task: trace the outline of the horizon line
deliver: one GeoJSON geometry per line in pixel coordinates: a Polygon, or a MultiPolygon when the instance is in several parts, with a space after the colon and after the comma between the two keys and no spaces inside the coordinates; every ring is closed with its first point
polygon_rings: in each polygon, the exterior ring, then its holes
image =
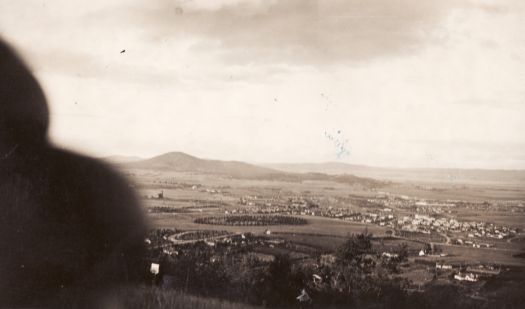
{"type": "MultiPolygon", "coordinates": [[[[196,156],[183,151],[169,151],[163,153],[151,156],[145,157],[134,155],[129,155],[115,154],[103,156],[97,156],[98,159],[107,159],[113,157],[120,157],[137,158],[137,161],[149,160],[160,156],[172,153],[177,153],[187,155],[201,160],[205,160],[229,162],[239,162],[263,167],[267,167],[270,165],[316,165],[337,164],[341,164],[349,166],[357,166],[369,168],[391,169],[404,170],[457,170],[476,171],[474,170],[493,171],[518,172],[524,172],[525,168],[518,169],[512,168],[508,169],[504,168],[487,168],[477,167],[473,168],[471,167],[467,168],[449,167],[406,167],[408,166],[401,167],[355,163],[342,162],[336,161],[310,162],[262,162],[246,160],[230,160],[196,156]]],[[[121,163],[127,163],[126,161],[121,163]]]]}

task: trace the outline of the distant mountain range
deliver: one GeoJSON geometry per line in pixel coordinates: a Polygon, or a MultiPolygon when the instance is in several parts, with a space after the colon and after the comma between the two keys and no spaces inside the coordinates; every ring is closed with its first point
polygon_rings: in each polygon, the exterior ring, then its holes
{"type": "Polygon", "coordinates": [[[243,178],[248,176],[253,177],[267,175],[280,174],[284,172],[268,168],[237,161],[226,161],[202,159],[180,152],[170,152],[149,159],[130,162],[124,162],[125,166],[132,168],[156,170],[182,172],[186,172],[210,174],[225,175],[243,178]]]}
{"type": "Polygon", "coordinates": [[[306,181],[310,180],[315,181],[323,180],[341,182],[351,184],[358,184],[369,187],[382,186],[384,182],[356,176],[344,174],[338,175],[330,175],[322,173],[311,173],[307,172],[303,173],[284,171],[238,161],[228,161],[201,159],[182,152],[169,152],[149,159],[129,161],[129,159],[119,162],[106,159],[107,161],[115,163],[122,168],[131,169],[135,169],[154,170],[168,172],[179,172],[214,175],[243,179],[271,180],[294,181],[306,181]]]}
{"type": "Polygon", "coordinates": [[[147,159],[142,159],[138,157],[122,156],[114,156],[103,158],[108,162],[119,165],[124,168],[128,168],[215,175],[243,179],[277,180],[292,181],[319,180],[328,180],[347,183],[357,183],[369,186],[380,186],[389,181],[399,182],[465,184],[480,184],[525,185],[525,171],[469,169],[408,168],[388,168],[349,164],[339,162],[317,163],[282,164],[250,164],[238,161],[227,161],[203,159],[192,156],[182,152],[170,152],[147,159]]]}
{"type": "Polygon", "coordinates": [[[331,175],[350,174],[362,177],[400,182],[416,182],[460,184],[508,184],[525,185],[525,170],[503,170],[469,169],[437,168],[394,168],[376,167],[350,164],[338,162],[329,162],[327,163],[272,164],[262,164],[262,166],[288,172],[299,173],[322,173],[331,175]]]}

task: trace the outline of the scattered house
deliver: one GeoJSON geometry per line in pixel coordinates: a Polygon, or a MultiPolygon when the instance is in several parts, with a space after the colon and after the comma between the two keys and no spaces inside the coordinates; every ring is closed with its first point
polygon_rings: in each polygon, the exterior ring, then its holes
{"type": "Polygon", "coordinates": [[[436,263],[436,269],[447,270],[451,270],[453,269],[452,265],[446,264],[444,264],[436,263]]]}
{"type": "Polygon", "coordinates": [[[266,243],[277,245],[281,245],[285,243],[286,242],[282,239],[269,239],[271,240],[266,240],[266,243]]]}
{"type": "Polygon", "coordinates": [[[398,258],[398,254],[386,252],[384,252],[383,251],[382,256],[388,258],[386,259],[398,258]]]}
{"type": "Polygon", "coordinates": [[[268,228],[265,232],[266,235],[271,235],[271,232],[268,228]]]}
{"type": "Polygon", "coordinates": [[[334,265],[336,261],[336,257],[334,255],[330,254],[323,254],[325,255],[321,255],[319,259],[319,263],[322,265],[328,266],[332,266],[334,265]]]}
{"type": "Polygon", "coordinates": [[[376,262],[377,260],[377,256],[374,254],[366,254],[362,255],[362,261],[367,262],[376,262]]]}
{"type": "Polygon", "coordinates": [[[425,256],[426,255],[424,250],[422,248],[419,252],[419,256],[425,256]]]}
{"type": "Polygon", "coordinates": [[[477,266],[468,266],[466,270],[469,272],[481,275],[490,276],[495,275],[499,275],[501,271],[499,268],[497,268],[490,266],[479,265],[477,266]]]}
{"type": "Polygon", "coordinates": [[[475,274],[469,273],[464,275],[460,273],[454,275],[454,279],[459,280],[457,281],[462,281],[477,282],[478,280],[478,276],[475,274]]]}
{"type": "Polygon", "coordinates": [[[147,238],[143,241],[147,244],[150,245],[152,243],[150,239],[148,238],[147,238]]]}
{"type": "Polygon", "coordinates": [[[154,274],[155,275],[159,274],[160,268],[160,264],[156,263],[151,263],[150,269],[150,273],[154,274]]]}

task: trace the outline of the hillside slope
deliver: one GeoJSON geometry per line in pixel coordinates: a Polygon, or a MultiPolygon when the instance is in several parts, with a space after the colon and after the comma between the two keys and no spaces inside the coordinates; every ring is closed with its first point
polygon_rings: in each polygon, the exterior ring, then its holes
{"type": "Polygon", "coordinates": [[[180,152],[169,152],[152,158],[135,162],[126,163],[125,166],[129,168],[133,168],[153,170],[169,171],[212,174],[243,178],[253,178],[272,175],[287,174],[286,172],[279,171],[268,168],[253,165],[237,161],[226,161],[202,159],[180,152]]]}
{"type": "Polygon", "coordinates": [[[376,187],[384,184],[384,182],[362,177],[346,174],[334,175],[330,175],[322,173],[301,173],[282,171],[278,170],[237,161],[232,161],[210,160],[198,158],[181,152],[170,152],[149,159],[132,162],[122,163],[120,166],[127,169],[139,169],[160,171],[167,172],[182,172],[196,174],[214,175],[242,179],[248,179],[298,182],[305,181],[332,181],[350,184],[356,184],[369,187],[376,187]]]}

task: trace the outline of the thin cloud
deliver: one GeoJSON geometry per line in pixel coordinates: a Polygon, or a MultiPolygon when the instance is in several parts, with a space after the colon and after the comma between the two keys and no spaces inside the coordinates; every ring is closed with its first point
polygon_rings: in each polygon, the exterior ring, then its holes
{"type": "Polygon", "coordinates": [[[212,42],[222,54],[223,60],[240,63],[276,62],[310,64],[353,62],[365,61],[380,57],[405,54],[416,51],[426,43],[434,28],[455,6],[452,1],[408,1],[350,0],[338,1],[291,0],[289,1],[235,2],[214,8],[201,8],[183,1],[161,1],[162,5],[155,8],[132,8],[128,11],[129,17],[138,22],[137,26],[145,28],[147,39],[156,40],[191,37],[212,42]]]}
{"type": "MultiPolygon", "coordinates": [[[[120,63],[113,62],[108,59],[100,58],[92,54],[75,51],[55,50],[49,51],[30,51],[25,53],[27,58],[31,61],[34,72],[50,72],[78,78],[94,79],[143,84],[155,84],[160,85],[181,83],[176,73],[169,70],[157,71],[153,71],[143,67],[120,63]]],[[[115,54],[119,53],[116,49],[115,54]]]]}

